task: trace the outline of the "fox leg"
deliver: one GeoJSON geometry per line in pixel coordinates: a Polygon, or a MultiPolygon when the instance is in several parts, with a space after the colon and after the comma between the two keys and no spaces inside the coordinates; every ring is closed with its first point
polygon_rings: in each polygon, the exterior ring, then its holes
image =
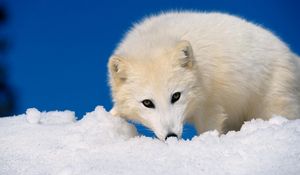
{"type": "Polygon", "coordinates": [[[223,107],[218,105],[218,106],[207,107],[203,108],[206,110],[201,110],[201,112],[200,112],[192,118],[194,124],[198,133],[199,134],[211,130],[216,130],[221,134],[225,133],[224,132],[224,123],[227,118],[226,116],[227,116],[224,112],[223,107]]]}

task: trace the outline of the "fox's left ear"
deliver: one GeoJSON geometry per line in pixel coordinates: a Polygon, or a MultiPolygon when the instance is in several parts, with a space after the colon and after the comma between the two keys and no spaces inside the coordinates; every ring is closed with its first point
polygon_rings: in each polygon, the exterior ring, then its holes
{"type": "Polygon", "coordinates": [[[189,68],[193,67],[194,59],[192,47],[189,41],[183,40],[176,45],[176,49],[175,58],[178,59],[179,63],[182,67],[189,68]]]}

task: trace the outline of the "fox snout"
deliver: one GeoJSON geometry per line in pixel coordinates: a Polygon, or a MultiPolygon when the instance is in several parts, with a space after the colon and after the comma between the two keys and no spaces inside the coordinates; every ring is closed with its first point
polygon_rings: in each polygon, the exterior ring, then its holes
{"type": "Polygon", "coordinates": [[[178,140],[178,135],[174,133],[168,133],[166,137],[165,136],[165,140],[166,140],[171,137],[176,137],[178,140]]]}
{"type": "Polygon", "coordinates": [[[161,140],[161,141],[165,141],[169,139],[170,138],[172,138],[181,139],[182,135],[182,126],[178,125],[177,127],[167,128],[169,127],[162,127],[160,131],[157,127],[156,129],[158,130],[153,130],[157,138],[161,140]]]}

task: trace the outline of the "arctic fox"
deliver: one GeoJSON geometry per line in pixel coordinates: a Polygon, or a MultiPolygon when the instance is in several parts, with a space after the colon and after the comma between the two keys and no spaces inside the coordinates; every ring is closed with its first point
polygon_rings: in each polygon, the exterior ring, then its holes
{"type": "Polygon", "coordinates": [[[194,124],[199,134],[209,130],[218,130],[221,134],[231,130],[239,130],[244,121],[254,118],[268,119],[275,115],[281,115],[293,120],[300,117],[300,69],[299,58],[282,41],[269,31],[235,16],[219,13],[169,12],[147,18],[133,26],[111,56],[108,64],[110,83],[114,105],[111,111],[113,115],[139,122],[152,130],[159,139],[164,140],[172,136],[181,138],[184,122],[190,122],[194,124]]]}

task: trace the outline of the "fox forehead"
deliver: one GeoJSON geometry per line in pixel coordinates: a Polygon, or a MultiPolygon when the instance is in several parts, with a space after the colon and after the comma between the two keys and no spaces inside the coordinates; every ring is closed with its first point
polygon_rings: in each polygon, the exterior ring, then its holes
{"type": "Polygon", "coordinates": [[[128,81],[124,84],[127,84],[127,86],[132,88],[131,90],[136,94],[142,95],[148,98],[149,98],[155,95],[161,96],[163,97],[166,92],[168,93],[173,91],[177,87],[176,83],[179,78],[175,79],[175,74],[178,76],[174,70],[166,65],[163,66],[158,64],[152,63],[153,64],[144,63],[144,64],[131,69],[128,74],[128,81]]]}
{"type": "Polygon", "coordinates": [[[134,82],[132,83],[137,83],[145,85],[155,85],[159,86],[166,87],[173,84],[169,81],[172,80],[178,80],[182,79],[180,77],[184,76],[185,70],[177,66],[174,66],[174,62],[173,62],[172,58],[167,58],[164,57],[160,58],[151,59],[143,60],[134,60],[130,61],[130,65],[128,69],[128,80],[134,82]]]}

